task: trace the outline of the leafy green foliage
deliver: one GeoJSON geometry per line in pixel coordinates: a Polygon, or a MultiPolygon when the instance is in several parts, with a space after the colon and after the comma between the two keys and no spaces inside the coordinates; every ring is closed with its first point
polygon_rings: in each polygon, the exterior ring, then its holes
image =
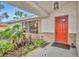
{"type": "Polygon", "coordinates": [[[9,19],[8,18],[9,16],[7,12],[6,12],[2,14],[3,18],[9,19]]]}
{"type": "Polygon", "coordinates": [[[0,42],[0,56],[1,56],[6,53],[6,52],[11,51],[14,49],[14,44],[7,42],[0,42]]]}
{"type": "Polygon", "coordinates": [[[0,33],[0,39],[1,37],[1,31],[0,33]]]}
{"type": "Polygon", "coordinates": [[[9,27],[8,29],[5,29],[7,30],[3,31],[1,35],[2,35],[2,38],[7,39],[9,39],[11,36],[11,31],[9,27]]]}
{"type": "Polygon", "coordinates": [[[11,39],[15,32],[19,31],[20,27],[21,26],[17,24],[15,25],[11,28],[7,28],[6,30],[1,33],[2,38],[7,39],[11,39]]]}
{"type": "Polygon", "coordinates": [[[0,4],[0,9],[3,9],[4,7],[4,5],[0,4]]]}
{"type": "Polygon", "coordinates": [[[21,11],[16,11],[15,13],[16,17],[12,17],[15,19],[18,19],[22,17],[27,17],[27,14],[25,14],[21,11]]]}
{"type": "Polygon", "coordinates": [[[24,35],[23,31],[21,27],[21,25],[17,24],[14,25],[10,28],[9,28],[2,32],[2,37],[5,39],[9,39],[9,41],[16,45],[16,46],[24,41],[24,35]]]}
{"type": "Polygon", "coordinates": [[[19,24],[15,24],[12,28],[12,29],[16,29],[16,30],[20,29],[20,25],[19,24]]]}
{"type": "MultiPolygon", "coordinates": [[[[3,13],[0,15],[0,23],[1,21],[1,20],[5,18],[8,19],[9,16],[7,12],[3,13]]],[[[3,10],[5,8],[3,4],[0,4],[0,12],[2,8],[3,10]]]]}
{"type": "MultiPolygon", "coordinates": [[[[1,56],[5,54],[5,53],[14,49],[14,48],[18,48],[19,45],[17,44],[21,43],[21,45],[24,41],[25,36],[25,32],[22,31],[24,30],[22,30],[20,25],[16,24],[15,25],[9,28],[2,32],[1,31],[1,36],[6,39],[10,39],[10,41],[6,42],[0,42],[0,54],[1,56]]],[[[36,46],[35,44],[31,44],[27,46],[26,49],[23,49],[25,50],[20,53],[24,53],[22,54],[27,53],[35,48],[36,46]]],[[[42,43],[43,41],[42,42],[38,39],[36,42],[37,45],[39,45],[44,44],[42,43]],[[40,42],[41,43],[38,42],[39,40],[40,42]]]]}
{"type": "Polygon", "coordinates": [[[9,17],[9,16],[7,12],[3,13],[0,15],[0,23],[1,21],[1,20],[6,18],[7,20],[9,17]]]}
{"type": "Polygon", "coordinates": [[[23,12],[19,11],[15,12],[16,17],[17,16],[20,16],[20,18],[23,14],[23,12]]]}
{"type": "Polygon", "coordinates": [[[27,47],[29,50],[30,50],[36,47],[35,46],[35,45],[32,44],[27,47]]]}
{"type": "Polygon", "coordinates": [[[40,46],[44,44],[46,42],[42,39],[40,38],[36,40],[35,43],[36,46],[40,46]]]}
{"type": "Polygon", "coordinates": [[[11,38],[13,38],[11,39],[16,41],[16,43],[20,43],[23,39],[23,34],[24,36],[23,31],[24,30],[22,30],[20,25],[17,24],[12,27],[13,33],[11,38]]]}

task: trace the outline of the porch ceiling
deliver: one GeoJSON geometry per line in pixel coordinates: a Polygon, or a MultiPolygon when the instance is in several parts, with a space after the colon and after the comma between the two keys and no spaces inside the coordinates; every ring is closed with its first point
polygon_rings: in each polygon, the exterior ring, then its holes
{"type": "MultiPolygon", "coordinates": [[[[7,1],[7,3],[11,4],[26,11],[32,12],[34,14],[38,15],[40,17],[45,17],[50,15],[50,13],[54,11],[53,6],[54,8],[54,2],[56,1],[7,1]]],[[[59,1],[59,5],[61,8],[62,5],[67,3],[67,1],[63,2],[65,1],[61,2],[63,1],[59,1]]]]}

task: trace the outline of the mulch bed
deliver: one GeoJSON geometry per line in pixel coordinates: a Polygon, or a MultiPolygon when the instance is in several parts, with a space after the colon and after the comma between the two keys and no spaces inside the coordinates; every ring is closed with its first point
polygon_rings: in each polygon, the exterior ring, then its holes
{"type": "MultiPolygon", "coordinates": [[[[26,49],[27,45],[28,46],[26,42],[26,40],[24,44],[22,43],[24,45],[20,45],[20,43],[17,48],[12,51],[10,51],[4,54],[3,57],[18,57],[22,56],[23,53],[21,53],[25,50],[23,49],[26,49]]],[[[28,43],[31,44],[33,43],[28,43]]]]}
{"type": "MultiPolygon", "coordinates": [[[[10,51],[4,54],[3,57],[20,57],[25,54],[32,50],[34,49],[32,49],[27,52],[25,52],[25,51],[23,50],[27,48],[27,45],[23,45],[25,46],[21,46],[19,47],[18,45],[18,48],[13,50],[14,51],[10,51]],[[24,51],[24,53],[22,53],[23,51],[24,51]]],[[[49,44],[47,41],[43,46],[40,46],[43,48],[49,44]]],[[[36,48],[36,47],[35,46],[35,48],[36,48]]]]}
{"type": "Polygon", "coordinates": [[[11,51],[3,55],[5,56],[2,57],[20,57],[21,55],[22,50],[26,47],[21,47],[13,51],[11,51]]]}

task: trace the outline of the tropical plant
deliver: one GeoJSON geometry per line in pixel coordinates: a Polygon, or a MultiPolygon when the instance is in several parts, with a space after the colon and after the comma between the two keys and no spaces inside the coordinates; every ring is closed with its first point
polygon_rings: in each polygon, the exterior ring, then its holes
{"type": "Polygon", "coordinates": [[[10,38],[12,33],[11,32],[10,28],[8,28],[4,31],[3,31],[1,35],[3,39],[9,39],[10,38]]]}
{"type": "Polygon", "coordinates": [[[0,31],[0,35],[1,37],[1,33],[0,31]]]}
{"type": "Polygon", "coordinates": [[[8,18],[9,16],[7,12],[6,12],[2,14],[3,18],[9,19],[8,18]]]}
{"type": "Polygon", "coordinates": [[[0,4],[0,10],[3,9],[4,9],[4,5],[0,4]]]}
{"type": "Polygon", "coordinates": [[[24,14],[22,13],[24,12],[19,11],[15,12],[15,15],[19,17],[20,17],[24,14]]]}
{"type": "Polygon", "coordinates": [[[7,42],[0,42],[0,56],[2,56],[9,51],[10,51],[14,50],[15,46],[14,48],[14,44],[11,43],[6,41],[7,42]]]}
{"type": "Polygon", "coordinates": [[[30,45],[26,47],[30,50],[36,47],[34,44],[30,44],[30,45]]]}
{"type": "Polygon", "coordinates": [[[12,28],[11,28],[13,32],[12,37],[17,37],[17,38],[21,36],[22,32],[21,34],[22,29],[21,31],[21,26],[18,24],[14,24],[16,25],[12,26],[12,28]]]}
{"type": "Polygon", "coordinates": [[[39,38],[35,41],[35,45],[38,46],[40,46],[44,44],[45,42],[43,39],[39,38]]]}
{"type": "Polygon", "coordinates": [[[10,28],[7,28],[6,30],[2,32],[2,35],[3,37],[8,39],[11,38],[11,37],[15,32],[20,30],[20,25],[15,25],[10,28]]]}
{"type": "Polygon", "coordinates": [[[27,17],[27,14],[24,14],[24,13],[20,11],[16,11],[15,13],[16,17],[12,17],[15,19],[19,19],[23,17],[27,17]]]}
{"type": "Polygon", "coordinates": [[[22,30],[20,28],[21,26],[17,24],[11,27],[12,28],[7,28],[5,31],[1,32],[0,37],[1,35],[1,38],[6,39],[10,40],[8,41],[16,45],[17,43],[21,42],[23,37],[22,30]]]}
{"type": "MultiPolygon", "coordinates": [[[[0,12],[2,8],[3,9],[4,9],[4,5],[0,4],[0,12]]],[[[0,16],[0,21],[1,23],[2,16],[0,16]]]]}
{"type": "Polygon", "coordinates": [[[2,40],[1,36],[2,37],[1,33],[2,34],[2,32],[0,32],[0,40],[1,38],[2,40]]]}
{"type": "Polygon", "coordinates": [[[4,13],[3,12],[1,16],[0,14],[0,23],[1,21],[1,20],[6,18],[7,20],[9,18],[9,14],[8,16],[7,12],[4,13]]]}
{"type": "MultiPolygon", "coordinates": [[[[8,19],[9,16],[7,12],[3,13],[0,15],[0,23],[1,21],[1,20],[5,18],[8,19]]],[[[0,11],[5,8],[3,4],[0,4],[0,11]]]]}

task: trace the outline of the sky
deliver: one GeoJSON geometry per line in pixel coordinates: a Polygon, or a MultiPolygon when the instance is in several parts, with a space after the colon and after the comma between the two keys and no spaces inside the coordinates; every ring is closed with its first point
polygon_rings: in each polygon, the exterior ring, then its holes
{"type": "Polygon", "coordinates": [[[16,11],[21,11],[25,13],[26,14],[28,15],[26,16],[30,16],[35,15],[27,11],[22,10],[16,7],[9,4],[5,2],[0,2],[0,4],[3,4],[4,5],[4,9],[2,9],[0,10],[0,14],[5,13],[3,12],[7,12],[9,16],[9,18],[7,19],[2,19],[2,22],[5,22],[13,20],[13,17],[16,15],[14,15],[16,11]]]}

